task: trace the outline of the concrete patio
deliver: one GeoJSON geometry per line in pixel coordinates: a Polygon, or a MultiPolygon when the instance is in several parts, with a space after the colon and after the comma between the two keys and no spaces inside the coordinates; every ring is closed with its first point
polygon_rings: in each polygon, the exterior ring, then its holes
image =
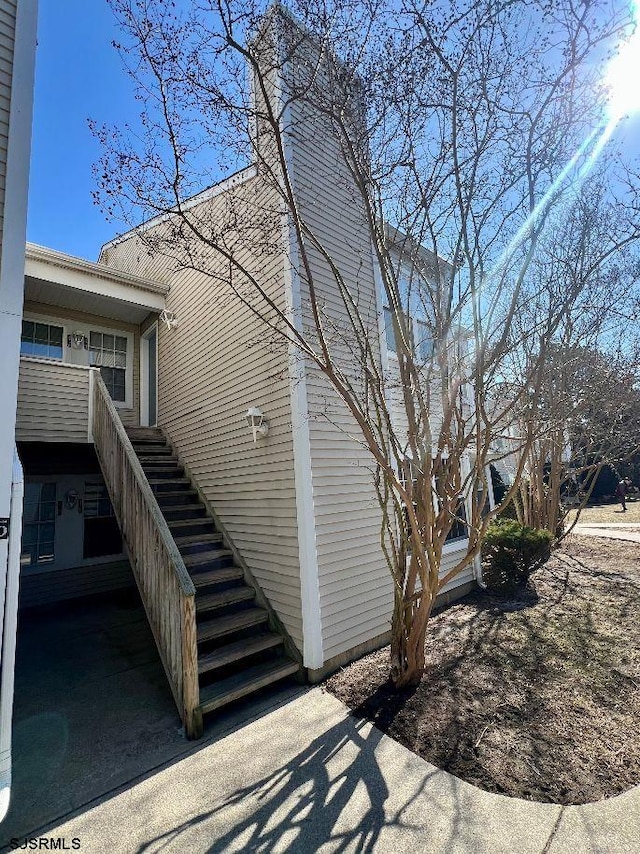
{"type": "MultiPolygon", "coordinates": [[[[8,815],[0,827],[0,848],[14,838],[23,837],[171,760],[201,749],[205,741],[189,742],[183,737],[181,723],[136,589],[110,595],[21,612],[19,621],[14,710],[12,799],[8,815]]],[[[288,685],[248,706],[241,704],[209,725],[205,739],[216,738],[301,689],[288,685]]]]}

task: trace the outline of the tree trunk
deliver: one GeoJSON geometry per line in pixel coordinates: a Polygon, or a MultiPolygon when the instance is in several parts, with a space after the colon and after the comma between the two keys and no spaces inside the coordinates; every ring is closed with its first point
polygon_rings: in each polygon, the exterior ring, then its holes
{"type": "Polygon", "coordinates": [[[417,686],[423,677],[425,668],[425,640],[426,630],[431,610],[431,597],[426,593],[417,605],[415,600],[406,601],[402,592],[396,589],[392,622],[391,657],[391,680],[396,688],[417,686]]]}

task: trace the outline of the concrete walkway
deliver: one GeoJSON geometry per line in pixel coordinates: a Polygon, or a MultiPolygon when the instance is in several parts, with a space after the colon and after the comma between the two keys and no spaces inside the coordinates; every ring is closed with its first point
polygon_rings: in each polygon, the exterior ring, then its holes
{"type": "Polygon", "coordinates": [[[538,804],[486,793],[431,766],[370,725],[349,716],[343,704],[318,688],[301,691],[249,724],[77,811],[72,817],[32,835],[64,839],[70,850],[75,838],[81,852],[251,852],[278,853],[346,852],[483,854],[637,854],[640,847],[640,787],[608,801],[577,807],[538,804]]]}
{"type": "Polygon", "coordinates": [[[635,542],[640,542],[640,524],[634,523],[596,523],[586,524],[577,524],[573,530],[573,533],[588,536],[593,536],[614,539],[618,539],[635,542]]]}

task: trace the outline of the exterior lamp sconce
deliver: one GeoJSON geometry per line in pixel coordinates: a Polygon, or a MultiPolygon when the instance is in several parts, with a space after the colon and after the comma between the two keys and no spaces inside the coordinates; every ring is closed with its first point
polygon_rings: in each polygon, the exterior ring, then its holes
{"type": "Polygon", "coordinates": [[[268,434],[269,428],[268,423],[260,409],[256,407],[251,407],[245,415],[248,425],[252,431],[254,444],[256,443],[258,438],[264,438],[268,434]]]}
{"type": "Polygon", "coordinates": [[[88,349],[88,340],[84,333],[79,331],[76,331],[67,336],[67,345],[70,349],[72,347],[77,350],[84,349],[88,349]]]}
{"type": "Polygon", "coordinates": [[[167,329],[170,330],[174,328],[178,325],[174,312],[165,309],[160,313],[159,318],[160,321],[166,324],[167,329]]]}

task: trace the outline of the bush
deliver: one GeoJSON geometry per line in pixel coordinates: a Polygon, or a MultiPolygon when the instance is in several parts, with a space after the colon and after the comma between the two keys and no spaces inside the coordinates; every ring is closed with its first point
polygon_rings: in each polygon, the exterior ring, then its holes
{"type": "Polygon", "coordinates": [[[551,543],[553,538],[551,532],[543,529],[533,529],[522,525],[514,519],[498,519],[490,525],[483,540],[483,572],[484,580],[490,590],[498,592],[510,592],[525,584],[533,570],[549,556],[551,543]]]}

